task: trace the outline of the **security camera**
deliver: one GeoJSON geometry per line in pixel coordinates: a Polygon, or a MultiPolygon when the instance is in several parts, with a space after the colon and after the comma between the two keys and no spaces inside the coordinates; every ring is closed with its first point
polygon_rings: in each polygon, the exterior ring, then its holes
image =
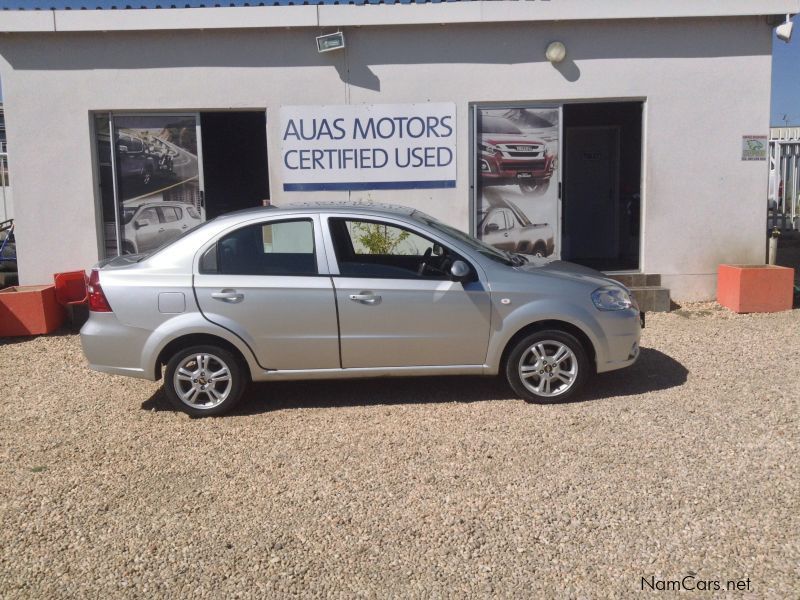
{"type": "Polygon", "coordinates": [[[783,41],[788,43],[791,39],[793,24],[789,15],[787,15],[786,20],[787,21],[780,25],[776,29],[776,34],[779,39],[783,41]]]}

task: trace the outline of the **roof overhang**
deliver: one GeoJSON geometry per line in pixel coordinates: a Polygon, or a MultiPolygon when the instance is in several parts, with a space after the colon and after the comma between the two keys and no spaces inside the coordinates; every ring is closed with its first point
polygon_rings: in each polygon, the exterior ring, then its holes
{"type": "Polygon", "coordinates": [[[794,14],[800,12],[800,0],[603,0],[480,0],[472,2],[445,2],[434,4],[326,5],[193,8],[82,10],[42,10],[0,11],[0,32],[57,32],[244,29],[307,27],[397,26],[410,25],[590,20],[690,18],[717,18],[745,16],[794,14]]]}

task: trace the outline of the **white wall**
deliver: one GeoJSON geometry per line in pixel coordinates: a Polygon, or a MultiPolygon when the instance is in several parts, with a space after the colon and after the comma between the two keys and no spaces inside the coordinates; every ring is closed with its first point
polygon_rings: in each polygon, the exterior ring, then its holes
{"type": "Polygon", "coordinates": [[[455,190],[353,192],[351,197],[411,205],[466,229],[469,221],[469,103],[482,102],[633,98],[646,100],[642,271],[661,274],[677,299],[712,298],[718,262],[763,263],[766,221],[764,199],[767,177],[767,163],[740,161],[741,135],[768,131],[771,33],[762,17],[722,19],[667,19],[655,21],[625,21],[346,28],[347,51],[319,55],[313,46],[317,29],[101,33],[8,34],[0,37],[0,61],[18,221],[17,234],[22,284],[49,281],[52,273],[89,266],[98,256],[91,139],[89,133],[90,110],[111,110],[267,108],[272,201],[347,198],[348,192],[283,193],[280,186],[278,108],[285,104],[457,102],[458,180],[455,190]],[[556,38],[566,43],[569,58],[557,70],[543,59],[545,46],[556,38]]]}

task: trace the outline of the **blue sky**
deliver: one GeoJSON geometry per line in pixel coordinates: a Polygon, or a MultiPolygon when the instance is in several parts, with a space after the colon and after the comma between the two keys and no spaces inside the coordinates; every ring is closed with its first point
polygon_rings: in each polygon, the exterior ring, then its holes
{"type": "Polygon", "coordinates": [[[800,125],[800,14],[793,18],[794,26],[792,38],[788,44],[781,41],[774,37],[773,44],[773,58],[771,120],[772,126],[785,125],[784,117],[789,125],[800,125]]]}
{"type": "MultiPolygon", "coordinates": [[[[770,122],[773,126],[786,124],[800,126],[800,14],[794,17],[794,32],[791,42],[787,44],[774,37],[773,46],[772,93],[770,122]]],[[[268,4],[287,4],[291,3],[302,4],[304,0],[77,0],[0,0],[0,8],[18,9],[23,8],[62,8],[66,6],[110,6],[126,7],[185,5],[230,5],[231,3],[257,5],[261,3],[268,4]]],[[[416,0],[383,0],[388,2],[407,3],[416,0]]],[[[354,0],[358,4],[377,2],[375,0],[354,0]]],[[[315,2],[333,3],[338,0],[309,0],[315,2]]],[[[0,88],[0,101],[3,92],[0,88]]]]}

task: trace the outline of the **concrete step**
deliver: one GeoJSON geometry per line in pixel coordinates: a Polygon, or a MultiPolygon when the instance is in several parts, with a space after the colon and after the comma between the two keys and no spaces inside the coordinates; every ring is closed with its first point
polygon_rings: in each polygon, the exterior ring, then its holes
{"type": "Polygon", "coordinates": [[[641,310],[647,312],[669,312],[671,304],[669,289],[659,286],[628,286],[635,297],[641,310]]]}
{"type": "Polygon", "coordinates": [[[617,281],[629,288],[640,287],[656,287],[661,286],[661,279],[660,274],[630,273],[620,273],[618,274],[607,274],[608,277],[617,281]]]}

